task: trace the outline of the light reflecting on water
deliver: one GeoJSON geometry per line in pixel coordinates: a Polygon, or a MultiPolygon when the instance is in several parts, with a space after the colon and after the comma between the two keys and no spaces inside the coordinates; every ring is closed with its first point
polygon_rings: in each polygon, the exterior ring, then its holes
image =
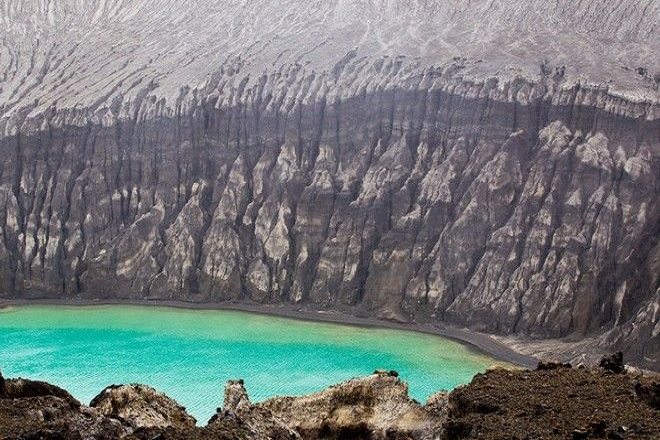
{"type": "Polygon", "coordinates": [[[421,401],[440,389],[450,389],[465,382],[497,361],[453,341],[434,336],[398,330],[366,328],[324,323],[317,323],[232,311],[206,311],[153,307],[122,306],[74,307],[52,306],[28,306],[0,310],[0,369],[6,377],[26,377],[47,381],[67,389],[85,404],[109,384],[140,383],[152,386],[174,398],[203,424],[221,404],[224,384],[227,379],[244,378],[252,400],[257,401],[276,395],[293,395],[310,393],[353,377],[369,374],[377,368],[394,369],[410,384],[410,395],[421,401]]]}

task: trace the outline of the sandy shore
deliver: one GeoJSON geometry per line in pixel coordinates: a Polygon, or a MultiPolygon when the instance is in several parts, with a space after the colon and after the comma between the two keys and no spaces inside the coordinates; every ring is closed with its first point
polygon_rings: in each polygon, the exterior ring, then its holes
{"type": "Polygon", "coordinates": [[[461,342],[505,362],[528,368],[534,368],[537,364],[536,358],[519,353],[488,335],[462,328],[448,326],[441,324],[403,323],[371,318],[361,318],[337,312],[309,310],[289,305],[270,305],[230,302],[217,303],[156,300],[82,300],[60,299],[32,299],[30,300],[0,300],[0,307],[9,306],[52,305],[78,307],[112,305],[154,306],[198,310],[229,310],[268,315],[308,321],[332,323],[366,327],[405,330],[440,336],[461,342]]]}

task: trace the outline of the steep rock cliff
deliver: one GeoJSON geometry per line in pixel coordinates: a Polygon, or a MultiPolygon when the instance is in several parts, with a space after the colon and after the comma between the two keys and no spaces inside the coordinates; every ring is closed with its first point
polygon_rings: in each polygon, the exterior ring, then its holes
{"type": "Polygon", "coordinates": [[[489,332],[535,338],[589,339],[593,346],[620,348],[645,365],[658,369],[660,341],[660,217],[657,206],[660,142],[660,108],[658,104],[657,1],[591,2],[501,2],[407,2],[325,1],[233,2],[229,5],[167,1],[13,2],[1,2],[0,89],[0,205],[0,295],[13,298],[154,298],[205,301],[240,300],[336,309],[396,320],[438,320],[489,332]]]}

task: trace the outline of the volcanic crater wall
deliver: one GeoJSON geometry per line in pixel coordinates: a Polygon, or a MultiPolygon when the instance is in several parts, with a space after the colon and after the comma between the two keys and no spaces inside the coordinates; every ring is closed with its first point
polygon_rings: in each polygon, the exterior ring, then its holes
{"type": "Polygon", "coordinates": [[[565,2],[580,13],[539,2],[550,22],[535,23],[514,0],[467,9],[445,2],[379,2],[379,14],[369,14],[369,1],[261,2],[151,1],[1,2],[0,87],[0,298],[113,298],[286,303],[395,320],[440,321],[505,335],[583,341],[601,349],[621,348],[640,364],[658,369],[660,345],[660,217],[658,210],[660,123],[653,43],[657,41],[657,2],[623,1],[624,8],[601,16],[582,2],[565,2]]]}
{"type": "Polygon", "coordinates": [[[430,80],[443,75],[431,71],[410,78],[408,87],[374,87],[346,100],[329,98],[324,80],[309,75],[297,81],[299,99],[287,102],[270,93],[268,76],[251,89],[183,91],[172,115],[160,103],[147,99],[131,103],[131,119],[53,127],[3,137],[0,147],[4,161],[0,178],[2,290],[7,297],[156,298],[201,301],[244,300],[301,303],[403,320],[432,317],[486,331],[553,337],[594,334],[612,329],[642,354],[644,347],[634,341],[657,340],[653,323],[658,303],[657,120],[647,121],[648,106],[634,105],[598,90],[570,89],[547,95],[552,83],[472,84],[456,80],[435,89],[430,80]],[[241,93],[236,105],[219,105],[219,95],[241,93]],[[526,102],[504,100],[508,94],[526,102]],[[594,104],[607,101],[609,110],[594,104]]]}

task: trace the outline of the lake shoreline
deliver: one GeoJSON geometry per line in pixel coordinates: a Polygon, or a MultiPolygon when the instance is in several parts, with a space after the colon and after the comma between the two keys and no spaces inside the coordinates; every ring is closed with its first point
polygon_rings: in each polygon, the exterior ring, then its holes
{"type": "Polygon", "coordinates": [[[269,305],[240,302],[192,302],[177,300],[118,300],[114,299],[98,300],[63,299],[5,299],[0,301],[0,309],[7,307],[36,306],[40,305],[51,306],[85,307],[98,306],[117,306],[121,305],[134,306],[159,307],[193,310],[225,310],[273,316],[297,320],[338,324],[369,328],[380,328],[410,331],[444,337],[464,344],[504,362],[531,369],[536,367],[538,359],[517,352],[503,343],[497,341],[487,334],[472,331],[468,329],[448,326],[440,323],[430,324],[397,322],[374,318],[362,318],[335,311],[321,311],[305,309],[289,305],[269,305]]]}

